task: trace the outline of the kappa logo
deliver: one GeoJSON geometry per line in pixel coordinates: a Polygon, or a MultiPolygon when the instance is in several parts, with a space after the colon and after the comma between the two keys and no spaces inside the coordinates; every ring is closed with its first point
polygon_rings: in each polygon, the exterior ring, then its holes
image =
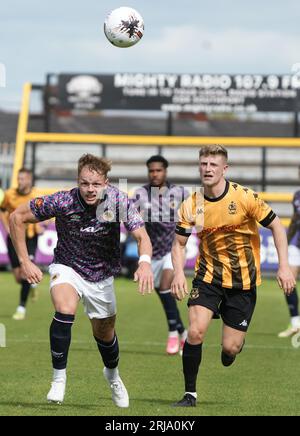
{"type": "Polygon", "coordinates": [[[236,203],[232,201],[229,205],[228,207],[228,211],[230,215],[234,215],[237,214],[237,207],[236,203]]]}
{"type": "Polygon", "coordinates": [[[244,320],[238,325],[244,327],[248,327],[248,323],[247,320],[244,320]]]}

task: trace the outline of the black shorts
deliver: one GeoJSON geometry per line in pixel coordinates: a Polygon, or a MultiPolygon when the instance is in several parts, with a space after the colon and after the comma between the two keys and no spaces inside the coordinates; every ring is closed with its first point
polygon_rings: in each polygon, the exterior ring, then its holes
{"type": "Polygon", "coordinates": [[[222,318],[224,324],[234,329],[245,332],[247,331],[252,318],[256,303],[256,287],[249,290],[228,289],[203,282],[199,285],[198,281],[198,286],[192,289],[188,302],[188,306],[199,305],[210,309],[214,314],[213,318],[222,318]]]}
{"type": "MultiPolygon", "coordinates": [[[[16,268],[20,267],[20,265],[17,254],[15,250],[10,237],[8,236],[7,240],[7,244],[8,254],[12,268],[16,268]]],[[[38,239],[37,235],[32,238],[26,238],[26,243],[29,256],[32,261],[34,260],[37,247],[38,239]]]]}

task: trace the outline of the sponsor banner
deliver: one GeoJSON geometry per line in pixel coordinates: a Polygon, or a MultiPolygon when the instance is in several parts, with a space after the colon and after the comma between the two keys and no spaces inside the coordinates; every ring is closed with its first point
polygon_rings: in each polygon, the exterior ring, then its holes
{"type": "MultiPolygon", "coordinates": [[[[37,264],[44,265],[49,265],[53,258],[53,251],[56,246],[57,242],[57,235],[54,222],[46,226],[43,234],[39,236],[38,241],[38,247],[35,260],[37,264]]],[[[0,265],[5,265],[9,264],[9,260],[7,251],[7,247],[6,243],[7,235],[2,223],[0,221],[0,265]]]]}
{"type": "MultiPolygon", "coordinates": [[[[43,234],[39,236],[38,243],[38,247],[36,257],[36,263],[40,265],[48,265],[52,262],[53,256],[53,252],[57,242],[57,236],[54,223],[50,223],[43,234]]],[[[277,269],[278,265],[278,260],[276,251],[271,231],[264,228],[260,228],[261,242],[261,267],[262,271],[273,271],[277,269]]],[[[194,269],[195,263],[197,258],[199,241],[196,235],[191,235],[188,242],[186,257],[187,258],[186,265],[187,269],[194,269]]],[[[0,223],[0,265],[7,265],[9,261],[7,253],[6,238],[7,236],[5,231],[1,222],[0,223]]],[[[137,252],[131,245],[131,249],[127,251],[129,257],[133,258],[137,256],[137,252]]],[[[122,227],[121,242],[125,244],[126,238],[126,231],[122,227]]]]}
{"type": "Polygon", "coordinates": [[[178,113],[254,113],[260,111],[294,111],[298,110],[300,82],[299,74],[289,75],[282,75],[238,74],[234,75],[222,74],[175,74],[153,73],[118,73],[109,75],[85,74],[61,74],[58,78],[58,91],[57,108],[64,110],[81,110],[88,111],[108,109],[125,110],[159,110],[178,113]]]}

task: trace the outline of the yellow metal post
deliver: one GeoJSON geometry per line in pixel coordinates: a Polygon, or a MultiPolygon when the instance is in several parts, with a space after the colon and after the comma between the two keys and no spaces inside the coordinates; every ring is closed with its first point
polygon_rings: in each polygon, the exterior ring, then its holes
{"type": "Polygon", "coordinates": [[[19,116],[17,133],[16,140],[15,158],[14,161],[13,172],[11,182],[11,187],[16,187],[17,183],[18,171],[22,168],[24,160],[24,156],[26,139],[26,135],[28,127],[30,97],[32,85],[30,83],[26,83],[23,88],[22,104],[21,109],[19,116]]]}

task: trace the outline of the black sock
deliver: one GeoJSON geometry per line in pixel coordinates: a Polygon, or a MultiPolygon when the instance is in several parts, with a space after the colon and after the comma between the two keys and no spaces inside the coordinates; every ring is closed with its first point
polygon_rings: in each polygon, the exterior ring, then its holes
{"type": "Polygon", "coordinates": [[[286,299],[291,317],[294,317],[299,316],[299,312],[298,307],[299,303],[298,296],[296,288],[290,295],[286,295],[286,299]]]}
{"type": "Polygon", "coordinates": [[[50,328],[50,341],[52,358],[53,368],[59,370],[65,369],[67,366],[67,361],[69,349],[71,341],[71,330],[75,319],[75,315],[69,315],[63,314],[56,312],[50,328]]]}
{"type": "Polygon", "coordinates": [[[177,307],[177,321],[176,328],[179,334],[182,335],[184,333],[185,329],[185,328],[181,319],[180,313],[177,307]]]}
{"type": "Polygon", "coordinates": [[[183,369],[185,381],[185,392],[196,392],[196,382],[200,364],[202,356],[202,344],[198,345],[190,345],[186,340],[183,350],[183,355],[182,359],[183,363],[183,369]]]}
{"type": "Polygon", "coordinates": [[[160,291],[156,290],[158,294],[164,309],[164,311],[166,315],[169,331],[175,331],[177,330],[178,318],[178,313],[176,301],[172,295],[170,290],[160,291]]]}
{"type": "Polygon", "coordinates": [[[20,306],[25,307],[26,307],[26,305],[30,291],[31,286],[29,282],[28,284],[28,281],[22,280],[21,285],[20,302],[20,306]]]}
{"type": "Polygon", "coordinates": [[[115,336],[111,342],[105,342],[100,340],[95,337],[94,337],[97,343],[99,351],[101,355],[104,364],[106,368],[113,369],[117,367],[118,366],[119,358],[119,346],[117,336],[115,336]]]}

